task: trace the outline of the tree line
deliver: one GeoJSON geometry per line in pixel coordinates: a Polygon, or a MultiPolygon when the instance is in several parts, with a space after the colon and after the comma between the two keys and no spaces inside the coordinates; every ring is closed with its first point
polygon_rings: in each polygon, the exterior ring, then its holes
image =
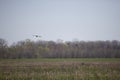
{"type": "Polygon", "coordinates": [[[57,42],[53,41],[47,41],[41,40],[37,41],[33,41],[29,39],[24,40],[22,41],[18,41],[18,42],[13,44],[9,46],[8,45],[6,40],[4,39],[0,39],[0,57],[1,59],[4,58],[16,59],[17,58],[120,58],[120,41],[115,40],[111,41],[68,41],[64,42],[60,41],[57,42]]]}

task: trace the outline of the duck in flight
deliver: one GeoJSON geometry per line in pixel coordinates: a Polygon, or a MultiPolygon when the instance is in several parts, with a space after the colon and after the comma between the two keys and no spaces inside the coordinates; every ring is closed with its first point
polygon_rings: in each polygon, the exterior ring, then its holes
{"type": "Polygon", "coordinates": [[[42,36],[37,35],[32,35],[35,37],[37,38],[42,36]]]}

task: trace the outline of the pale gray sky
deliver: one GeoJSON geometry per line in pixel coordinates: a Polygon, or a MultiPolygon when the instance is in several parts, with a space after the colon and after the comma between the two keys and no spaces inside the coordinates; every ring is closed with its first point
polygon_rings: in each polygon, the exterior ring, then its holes
{"type": "Polygon", "coordinates": [[[26,39],[30,39],[34,40],[34,37],[31,35],[37,34],[42,36],[41,40],[54,40],[61,39],[65,41],[70,41],[74,39],[83,40],[87,41],[90,40],[120,40],[120,0],[0,0],[0,38],[4,38],[5,39],[10,43],[16,42],[17,41],[26,39]]]}

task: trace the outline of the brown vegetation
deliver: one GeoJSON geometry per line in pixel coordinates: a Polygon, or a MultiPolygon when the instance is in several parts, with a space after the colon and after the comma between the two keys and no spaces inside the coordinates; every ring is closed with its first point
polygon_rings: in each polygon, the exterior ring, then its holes
{"type": "Polygon", "coordinates": [[[38,62],[28,61],[21,61],[23,60],[17,61],[4,61],[4,60],[0,62],[0,80],[120,80],[120,62],[108,62],[110,61],[103,62],[99,62],[95,61],[91,62],[68,61],[62,62],[58,61],[60,62],[42,62],[36,61],[38,62]]]}

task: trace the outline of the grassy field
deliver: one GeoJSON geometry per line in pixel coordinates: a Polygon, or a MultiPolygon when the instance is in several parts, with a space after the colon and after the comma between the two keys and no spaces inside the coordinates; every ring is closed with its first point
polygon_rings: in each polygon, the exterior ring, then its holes
{"type": "Polygon", "coordinates": [[[0,59],[0,80],[120,80],[120,58],[85,58],[72,58],[74,59],[69,58],[65,59],[65,58],[60,59],[54,58],[56,59],[50,58],[52,59],[0,59]]]}

